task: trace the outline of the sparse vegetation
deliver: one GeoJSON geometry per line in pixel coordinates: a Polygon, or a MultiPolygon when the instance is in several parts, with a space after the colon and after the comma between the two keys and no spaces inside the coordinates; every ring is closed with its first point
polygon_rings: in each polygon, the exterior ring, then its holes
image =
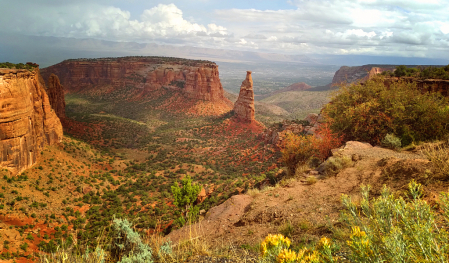
{"type": "Polygon", "coordinates": [[[290,251],[290,240],[282,235],[268,235],[261,245],[261,262],[346,262],[345,259],[351,262],[447,262],[449,255],[447,224],[449,220],[449,193],[440,193],[439,209],[432,208],[427,202],[421,199],[423,194],[422,185],[412,180],[408,186],[408,196],[396,198],[385,185],[380,196],[371,200],[369,198],[370,186],[362,186],[362,199],[358,205],[347,195],[342,195],[342,201],[345,207],[341,220],[350,231],[349,237],[343,243],[337,240],[333,241],[324,236],[315,247],[301,247],[290,251]]]}

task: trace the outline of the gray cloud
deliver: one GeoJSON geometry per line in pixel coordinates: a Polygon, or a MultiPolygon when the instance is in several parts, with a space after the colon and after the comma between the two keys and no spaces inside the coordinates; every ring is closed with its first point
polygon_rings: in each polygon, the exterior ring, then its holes
{"type": "MultiPolygon", "coordinates": [[[[12,1],[0,0],[0,26],[6,31],[30,35],[84,38],[92,38],[117,41],[149,42],[241,50],[260,50],[271,52],[294,54],[350,54],[441,57],[449,54],[449,6],[445,1],[433,0],[290,0],[292,9],[266,10],[233,8],[212,10],[196,10],[194,14],[203,14],[199,17],[187,16],[179,6],[184,6],[180,0],[169,1],[161,0],[148,7],[141,10],[139,14],[132,13],[125,2],[116,0],[79,0],[75,2],[47,0],[37,1],[12,1]]],[[[210,6],[217,0],[200,0],[210,6]]],[[[194,8],[201,9],[199,4],[194,8]]]]}

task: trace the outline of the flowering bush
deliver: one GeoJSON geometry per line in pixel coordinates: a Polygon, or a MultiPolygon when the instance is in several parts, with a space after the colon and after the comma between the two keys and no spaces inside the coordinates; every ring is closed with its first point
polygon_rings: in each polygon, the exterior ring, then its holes
{"type": "Polygon", "coordinates": [[[261,251],[261,262],[270,262],[285,263],[298,262],[303,263],[336,262],[337,258],[332,256],[332,251],[333,247],[332,243],[329,238],[323,237],[319,243],[314,250],[302,249],[297,252],[289,249],[291,242],[288,238],[280,234],[276,235],[268,235],[262,243],[260,247],[261,251]]]}
{"type": "Polygon", "coordinates": [[[289,249],[291,241],[280,235],[269,235],[261,245],[261,262],[299,262],[303,263],[314,262],[336,262],[342,258],[336,256],[336,254],[342,255],[351,262],[449,262],[449,235],[448,231],[449,221],[449,193],[440,193],[438,207],[433,208],[422,199],[422,186],[413,180],[408,184],[409,198],[395,198],[386,186],[382,189],[381,196],[369,201],[369,186],[362,186],[362,199],[359,206],[352,202],[349,196],[343,195],[342,200],[346,210],[342,214],[342,221],[351,228],[351,233],[348,239],[340,249],[327,238],[323,237],[314,249],[301,248],[298,252],[289,249]]]}
{"type": "Polygon", "coordinates": [[[369,186],[362,187],[362,200],[358,208],[347,195],[343,195],[342,200],[347,210],[343,215],[343,220],[352,226],[352,234],[346,244],[352,252],[349,257],[355,262],[448,262],[449,258],[449,235],[446,230],[449,219],[449,193],[441,193],[440,198],[440,213],[432,208],[427,202],[421,199],[422,193],[421,185],[412,180],[409,185],[410,202],[401,197],[396,199],[385,186],[382,191],[381,196],[371,201],[369,199],[369,186]]]}

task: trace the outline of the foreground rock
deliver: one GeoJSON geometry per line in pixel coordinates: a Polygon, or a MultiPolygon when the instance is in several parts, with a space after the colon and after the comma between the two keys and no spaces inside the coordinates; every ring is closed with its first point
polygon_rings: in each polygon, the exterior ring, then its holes
{"type": "Polygon", "coordinates": [[[35,68],[32,72],[26,70],[4,69],[0,69],[0,167],[8,169],[13,174],[18,174],[36,163],[38,157],[44,146],[54,144],[61,141],[63,134],[61,123],[55,112],[51,108],[50,102],[45,90],[44,85],[40,80],[39,68],[35,68]]]}

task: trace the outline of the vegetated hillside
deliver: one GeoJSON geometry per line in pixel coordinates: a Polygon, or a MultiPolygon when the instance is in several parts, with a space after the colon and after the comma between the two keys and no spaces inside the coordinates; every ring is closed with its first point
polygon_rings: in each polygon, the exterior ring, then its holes
{"type": "MultiPolygon", "coordinates": [[[[265,147],[245,126],[229,125],[228,116],[216,119],[177,119],[164,122],[148,134],[145,140],[135,140],[130,134],[142,132],[135,128],[144,125],[124,118],[111,117],[110,123],[105,124],[107,118],[98,119],[94,116],[76,124],[79,129],[71,134],[87,140],[90,144],[66,137],[61,147],[55,146],[48,147],[42,152],[36,166],[26,171],[18,177],[11,177],[8,172],[2,171],[0,182],[4,192],[0,198],[0,215],[2,219],[2,229],[10,229],[2,233],[5,243],[1,245],[1,259],[18,259],[28,255],[33,260],[33,251],[55,252],[58,246],[75,241],[83,250],[87,245],[95,247],[98,236],[109,231],[112,218],[128,218],[140,230],[154,231],[158,229],[169,232],[174,219],[180,218],[180,210],[172,205],[173,199],[170,187],[182,178],[189,176],[196,182],[204,186],[204,201],[198,207],[207,210],[212,206],[223,202],[232,195],[237,194],[266,178],[266,173],[271,174],[277,166],[279,155],[274,149],[265,147]],[[115,126],[115,130],[108,130],[105,134],[100,132],[106,125],[115,126]]],[[[104,242],[111,242],[108,235],[104,234],[104,242]]]]}
{"type": "Polygon", "coordinates": [[[332,101],[323,110],[326,114],[327,121],[320,124],[314,137],[289,132],[283,142],[282,154],[290,175],[280,181],[272,180],[276,186],[250,190],[247,195],[234,196],[223,204],[210,210],[202,221],[191,227],[172,232],[169,237],[174,240],[199,239],[213,247],[228,243],[261,253],[263,262],[321,262],[411,262],[418,259],[427,262],[447,261],[449,248],[447,244],[449,212],[449,192],[447,192],[449,171],[449,134],[447,129],[449,118],[449,105],[445,89],[424,90],[415,82],[403,78],[390,83],[381,77],[376,77],[365,82],[342,87],[332,101]],[[355,139],[366,142],[348,141],[340,148],[341,140],[351,140],[355,139]],[[374,143],[375,147],[365,142],[374,143]]]}
{"type": "Polygon", "coordinates": [[[319,113],[321,109],[324,105],[330,101],[331,91],[314,92],[308,91],[290,91],[276,94],[260,101],[268,104],[272,104],[282,108],[289,113],[288,118],[291,119],[302,119],[309,113],[319,113]]]}
{"type": "Polygon", "coordinates": [[[133,85],[116,84],[116,79],[100,78],[100,84],[91,86],[81,80],[83,89],[66,94],[66,117],[62,119],[65,135],[63,145],[48,147],[37,153],[39,157],[35,166],[18,177],[13,177],[5,170],[1,175],[0,184],[6,192],[0,198],[0,215],[5,218],[2,222],[2,229],[12,229],[5,236],[0,248],[1,260],[24,260],[25,255],[31,261],[36,260],[34,252],[55,252],[57,248],[76,243],[81,252],[88,247],[95,247],[99,236],[105,232],[103,242],[111,242],[111,222],[113,217],[130,219],[139,231],[160,232],[168,233],[182,215],[182,210],[174,206],[171,186],[187,176],[204,187],[199,208],[207,210],[212,206],[223,202],[231,196],[242,192],[272,175],[279,164],[280,153],[272,147],[264,145],[250,127],[244,123],[233,123],[231,111],[219,116],[210,116],[210,112],[217,113],[216,100],[200,100],[186,96],[181,87],[162,86],[142,96],[142,89],[133,85]]]}

